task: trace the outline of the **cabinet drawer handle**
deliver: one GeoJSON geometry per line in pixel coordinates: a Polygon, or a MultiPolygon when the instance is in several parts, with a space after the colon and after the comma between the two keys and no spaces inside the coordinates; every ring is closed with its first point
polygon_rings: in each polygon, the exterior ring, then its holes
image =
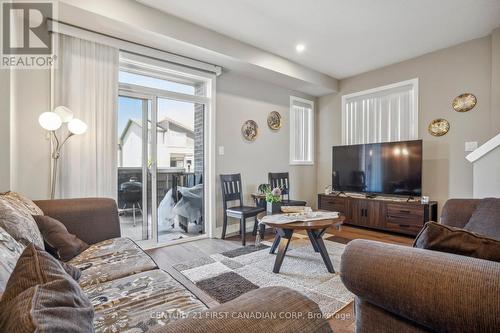
{"type": "Polygon", "coordinates": [[[412,212],[408,210],[399,210],[400,213],[404,213],[409,214],[412,212]]]}
{"type": "Polygon", "coordinates": [[[405,217],[400,216],[396,216],[388,214],[387,213],[387,218],[390,219],[405,220],[414,220],[410,218],[411,219],[409,219],[405,217]]]}

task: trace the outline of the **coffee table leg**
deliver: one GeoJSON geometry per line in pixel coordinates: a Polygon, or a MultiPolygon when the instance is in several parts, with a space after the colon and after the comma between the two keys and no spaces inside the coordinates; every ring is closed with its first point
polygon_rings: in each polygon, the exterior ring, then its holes
{"type": "Polygon", "coordinates": [[[275,236],[275,238],[272,245],[270,249],[270,254],[274,254],[280,242],[281,237],[280,237],[278,233],[276,231],[275,236]]]}
{"type": "MultiPolygon", "coordinates": [[[[332,264],[322,237],[324,230],[320,231],[311,231],[311,233],[321,256],[327,268],[328,272],[333,273],[335,273],[335,271],[332,264]]],[[[314,243],[311,238],[311,244],[312,242],[314,248],[314,243]]]]}
{"type": "Polygon", "coordinates": [[[273,270],[274,273],[279,273],[282,264],[293,233],[293,230],[281,229],[277,229],[277,238],[279,235],[280,239],[278,247],[278,253],[275,262],[273,270]]]}
{"type": "Polygon", "coordinates": [[[315,234],[310,230],[307,230],[307,233],[310,241],[312,245],[315,252],[319,252],[319,249],[315,238],[315,234]]]}

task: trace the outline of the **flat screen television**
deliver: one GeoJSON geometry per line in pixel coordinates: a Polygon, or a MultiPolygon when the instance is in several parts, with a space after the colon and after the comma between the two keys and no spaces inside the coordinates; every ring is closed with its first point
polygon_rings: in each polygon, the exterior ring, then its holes
{"type": "Polygon", "coordinates": [[[422,140],[353,145],[334,146],[332,154],[332,186],[334,191],[351,192],[358,192],[370,194],[380,194],[417,197],[421,196],[422,170],[422,140]]]}

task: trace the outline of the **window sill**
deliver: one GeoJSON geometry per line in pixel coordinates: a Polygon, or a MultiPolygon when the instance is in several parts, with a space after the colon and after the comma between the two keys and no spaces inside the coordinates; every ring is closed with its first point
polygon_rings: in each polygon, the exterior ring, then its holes
{"type": "Polygon", "coordinates": [[[289,165],[314,165],[314,162],[312,161],[290,161],[289,165]]]}

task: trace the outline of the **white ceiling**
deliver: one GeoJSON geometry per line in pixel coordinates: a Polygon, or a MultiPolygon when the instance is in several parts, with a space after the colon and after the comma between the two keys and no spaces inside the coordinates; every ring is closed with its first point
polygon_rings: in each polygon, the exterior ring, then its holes
{"type": "Polygon", "coordinates": [[[136,0],[142,3],[275,54],[337,78],[344,78],[401,61],[487,35],[495,28],[500,26],[500,0],[209,0],[136,0]],[[296,43],[304,43],[307,49],[299,55],[295,51],[296,43]]]}

